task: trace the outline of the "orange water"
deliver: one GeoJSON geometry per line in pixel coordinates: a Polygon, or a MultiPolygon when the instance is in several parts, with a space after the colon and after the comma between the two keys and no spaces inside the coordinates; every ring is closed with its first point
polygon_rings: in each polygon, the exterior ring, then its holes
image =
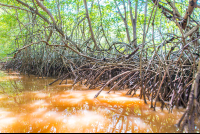
{"type": "MultiPolygon", "coordinates": [[[[8,73],[1,71],[0,76],[0,132],[53,132],[61,133],[62,132],[179,132],[179,128],[175,126],[185,109],[174,109],[172,114],[166,110],[162,111],[159,107],[154,111],[149,108],[149,105],[143,103],[137,96],[135,97],[126,96],[124,91],[116,91],[118,92],[108,94],[104,90],[96,99],[94,97],[98,90],[89,90],[83,85],[78,84],[72,87],[72,81],[68,79],[68,84],[58,85],[59,81],[51,86],[46,86],[55,79],[49,78],[44,78],[44,79],[33,76],[20,75],[14,72],[8,73]]],[[[197,133],[200,127],[197,125],[195,129],[197,133]]]]}

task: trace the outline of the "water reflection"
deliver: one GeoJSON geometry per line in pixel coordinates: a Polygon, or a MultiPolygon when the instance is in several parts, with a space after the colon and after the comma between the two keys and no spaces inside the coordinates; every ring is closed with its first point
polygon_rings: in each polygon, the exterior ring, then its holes
{"type": "MultiPolygon", "coordinates": [[[[149,110],[149,105],[145,105],[140,99],[132,97],[126,96],[124,91],[107,94],[105,91],[100,94],[98,98],[94,98],[94,96],[97,92],[97,90],[87,90],[87,87],[78,84],[72,88],[72,81],[68,79],[68,84],[62,85],[58,85],[60,82],[56,83],[52,86],[46,86],[55,79],[48,78],[43,79],[32,76],[30,77],[12,73],[12,74],[4,73],[4,75],[0,75],[0,84],[3,88],[0,87],[1,91],[0,98],[0,132],[66,132],[137,132],[178,132],[178,128],[174,126],[183,113],[184,109],[175,110],[169,114],[167,110],[161,111],[158,107],[156,112],[150,109],[149,110]]],[[[196,126],[196,131],[198,131],[200,127],[196,126]]]]}

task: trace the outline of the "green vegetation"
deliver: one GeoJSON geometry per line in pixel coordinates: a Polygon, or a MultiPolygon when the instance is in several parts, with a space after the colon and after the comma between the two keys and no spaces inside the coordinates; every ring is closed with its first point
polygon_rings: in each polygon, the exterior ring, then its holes
{"type": "Polygon", "coordinates": [[[110,87],[110,91],[128,88],[127,95],[134,95],[140,89],[140,97],[144,102],[151,101],[151,108],[156,109],[156,102],[159,101],[162,103],[161,109],[165,108],[172,112],[173,108],[182,106],[187,109],[177,125],[182,127],[182,129],[188,126],[188,132],[194,131],[194,122],[200,114],[200,94],[199,87],[200,69],[199,54],[200,56],[199,37],[199,6],[197,0],[140,0],[74,0],[2,0],[0,3],[0,38],[1,36],[0,45],[0,59],[6,61],[5,57],[14,57],[4,68],[11,68],[27,74],[34,74],[40,76],[51,76],[58,77],[57,81],[61,80],[60,84],[69,77],[74,79],[74,84],[86,80],[85,84],[91,89],[97,87],[101,88],[95,97],[97,97],[106,86],[110,87]]]}
{"type": "MultiPolygon", "coordinates": [[[[1,0],[0,17],[0,45],[0,59],[13,56],[12,52],[26,44],[36,41],[36,39],[30,39],[31,35],[28,35],[29,32],[41,34],[48,24],[39,17],[26,11],[28,8],[23,6],[19,2],[11,0],[1,0]],[[34,21],[37,22],[37,26],[33,25],[34,21]],[[23,10],[18,9],[20,6],[23,10]],[[15,9],[14,6],[19,7],[15,9]],[[7,7],[12,5],[13,7],[7,7]]],[[[90,19],[92,23],[92,27],[94,32],[97,39],[99,35],[99,41],[102,48],[108,48],[109,44],[108,43],[112,44],[112,42],[120,42],[129,43],[126,34],[124,23],[117,10],[114,0],[103,0],[99,1],[88,1],[88,7],[90,19]],[[101,29],[104,29],[104,36],[101,29]],[[99,31],[101,34],[97,35],[99,31]]],[[[71,0],[67,1],[63,0],[45,0],[43,3],[51,12],[54,17],[56,22],[58,26],[62,28],[63,32],[74,40],[75,42],[82,43],[87,40],[90,35],[89,28],[87,25],[87,20],[85,19],[77,26],[79,27],[71,32],[78,22],[85,17],[85,11],[84,4],[82,0],[71,0]],[[84,37],[81,33],[81,30],[84,30],[84,37]]],[[[175,23],[171,21],[162,14],[159,7],[154,20],[155,29],[154,27],[155,42],[156,44],[162,42],[160,38],[162,32],[162,38],[170,37],[166,33],[176,34],[180,36],[180,32],[177,27],[175,23]]],[[[137,44],[141,44],[143,37],[143,27],[145,15],[144,14],[145,1],[138,1],[137,20],[136,26],[137,40],[137,44]]],[[[131,41],[133,41],[133,33],[131,21],[130,12],[127,0],[125,1],[126,16],[126,20],[128,25],[130,37],[131,41]]],[[[188,1],[182,1],[176,3],[176,6],[181,15],[185,13],[185,9],[188,5],[188,1]]],[[[37,4],[33,5],[32,1],[26,1],[26,3],[33,7],[36,6],[40,13],[48,19],[50,20],[50,18],[37,4]]],[[[149,21],[151,12],[153,8],[154,3],[150,0],[148,1],[147,16],[146,22],[149,21]]],[[[125,14],[122,0],[116,2],[117,3],[123,16],[125,14]]],[[[150,30],[147,34],[146,42],[152,41],[152,33],[150,30]]],[[[132,7],[132,14],[135,15],[135,9],[136,1],[131,1],[132,7]]],[[[200,13],[196,9],[192,16],[198,18],[200,13]]],[[[166,5],[166,8],[170,8],[170,6],[165,4],[164,1],[159,3],[162,5],[166,5]]],[[[91,42],[89,46],[93,47],[93,42],[91,42]]],[[[122,48],[118,51],[123,52],[124,48],[122,48]]],[[[132,52],[130,51],[125,51],[125,54],[132,52]]],[[[150,25],[148,29],[152,29],[152,25],[150,25]]],[[[41,38],[44,39],[46,35],[41,36],[41,38]]],[[[153,48],[150,48],[150,54],[153,48]]],[[[50,41],[49,43],[54,43],[50,41]]],[[[47,32],[48,35],[48,31],[46,28],[47,32]]]]}

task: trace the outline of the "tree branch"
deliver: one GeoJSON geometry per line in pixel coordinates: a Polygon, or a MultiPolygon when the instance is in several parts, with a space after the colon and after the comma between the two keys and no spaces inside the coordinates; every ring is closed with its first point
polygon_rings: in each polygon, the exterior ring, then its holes
{"type": "Polygon", "coordinates": [[[0,6],[9,7],[17,9],[24,10],[28,12],[29,12],[31,11],[17,6],[8,5],[1,3],[0,2],[0,6]]]}

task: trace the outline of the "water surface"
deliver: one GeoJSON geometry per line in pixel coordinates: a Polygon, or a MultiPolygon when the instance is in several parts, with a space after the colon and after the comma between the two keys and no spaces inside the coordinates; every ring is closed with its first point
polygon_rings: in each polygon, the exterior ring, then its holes
{"type": "MultiPolygon", "coordinates": [[[[175,125],[184,112],[184,109],[174,109],[173,113],[169,113],[166,109],[162,111],[159,107],[154,112],[150,107],[137,97],[125,96],[126,91],[116,91],[118,92],[108,94],[104,90],[96,99],[94,97],[98,90],[89,90],[83,85],[77,84],[72,87],[73,80],[67,80],[67,84],[59,85],[59,81],[50,87],[48,84],[56,79],[50,78],[43,78],[32,76],[21,75],[15,72],[8,73],[6,72],[0,71],[0,132],[20,133],[27,132],[55,132],[59,133],[64,132],[129,132],[179,132],[179,130],[175,125]]],[[[199,128],[198,124],[195,128],[196,132],[199,132],[199,128]]]]}

